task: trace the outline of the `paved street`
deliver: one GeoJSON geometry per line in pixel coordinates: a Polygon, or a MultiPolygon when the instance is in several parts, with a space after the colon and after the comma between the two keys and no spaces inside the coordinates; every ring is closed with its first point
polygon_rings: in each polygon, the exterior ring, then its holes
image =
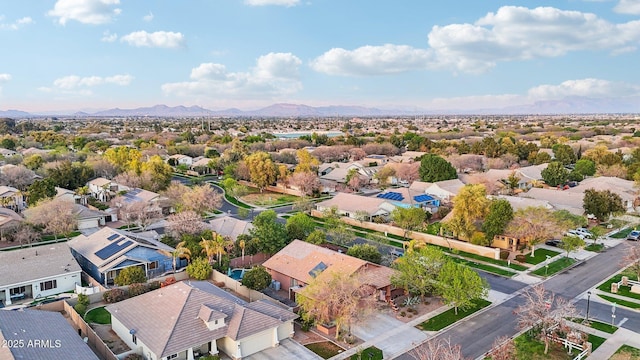
{"type": "MultiPolygon", "coordinates": [[[[453,344],[461,344],[463,355],[468,358],[474,359],[480,356],[490,349],[495,338],[499,336],[512,336],[517,333],[517,319],[513,312],[524,301],[522,296],[518,295],[498,305],[492,307],[469,319],[461,321],[449,329],[438,334],[435,338],[450,338],[453,344]]],[[[555,276],[545,282],[545,288],[556,293],[557,295],[572,299],[582,294],[620,269],[620,258],[625,251],[626,245],[622,244],[606,251],[561,274],[555,276]]],[[[598,305],[590,304],[595,306],[593,316],[607,318],[604,314],[607,310],[601,310],[598,305]]],[[[632,330],[636,323],[629,320],[621,326],[632,330]]],[[[405,353],[400,355],[397,359],[413,359],[405,353]]],[[[608,306],[608,314],[610,321],[610,306],[608,306]]]]}

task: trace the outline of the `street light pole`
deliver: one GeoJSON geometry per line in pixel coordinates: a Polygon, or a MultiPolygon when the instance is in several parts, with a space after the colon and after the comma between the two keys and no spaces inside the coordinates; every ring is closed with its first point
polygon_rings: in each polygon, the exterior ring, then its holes
{"type": "Polygon", "coordinates": [[[612,313],[611,318],[612,316],[612,321],[611,325],[614,325],[615,319],[616,317],[615,312],[616,308],[616,304],[617,303],[613,302],[612,307],[612,313]]]}
{"type": "Polygon", "coordinates": [[[591,291],[588,291],[587,294],[587,303],[586,314],[585,321],[588,322],[589,316],[589,311],[590,299],[591,291]]]}

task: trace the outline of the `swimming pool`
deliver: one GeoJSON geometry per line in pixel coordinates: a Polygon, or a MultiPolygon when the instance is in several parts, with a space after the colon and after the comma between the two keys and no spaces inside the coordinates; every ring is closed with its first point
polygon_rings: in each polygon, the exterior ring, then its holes
{"type": "Polygon", "coordinates": [[[245,271],[245,269],[234,269],[230,271],[229,277],[230,277],[235,280],[239,280],[238,281],[242,279],[245,271]]]}

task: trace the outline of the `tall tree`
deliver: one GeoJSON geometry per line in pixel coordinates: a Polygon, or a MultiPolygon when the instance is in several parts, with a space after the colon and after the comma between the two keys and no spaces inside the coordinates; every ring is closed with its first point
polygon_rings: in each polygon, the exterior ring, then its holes
{"type": "Polygon", "coordinates": [[[127,285],[145,283],[147,280],[144,270],[139,266],[131,266],[120,270],[120,271],[114,280],[114,283],[119,286],[123,286],[127,285]]]}
{"type": "Polygon", "coordinates": [[[222,255],[226,254],[226,249],[230,247],[233,243],[221,235],[213,232],[211,234],[211,239],[207,239],[203,237],[200,243],[202,248],[202,252],[206,254],[209,261],[211,264],[213,261],[213,256],[216,255],[216,259],[219,265],[222,260],[222,255]]]}
{"type": "Polygon", "coordinates": [[[251,182],[255,184],[260,190],[262,192],[265,187],[275,182],[277,175],[275,164],[268,153],[264,152],[255,152],[244,159],[249,171],[251,182]]]}
{"type": "Polygon", "coordinates": [[[489,284],[474,271],[466,265],[456,263],[452,261],[447,261],[442,267],[438,276],[438,292],[442,297],[445,304],[452,305],[457,316],[458,308],[465,310],[473,306],[473,300],[486,297],[488,294],[489,284]]]}
{"type": "Polygon", "coordinates": [[[542,169],[541,175],[546,184],[550,186],[555,186],[562,185],[566,182],[568,178],[569,172],[560,161],[552,161],[543,171],[542,169]]]}
{"type": "Polygon", "coordinates": [[[564,144],[555,144],[552,148],[556,161],[560,162],[561,164],[566,165],[576,162],[576,155],[572,148],[568,145],[564,144]]]}
{"type": "Polygon", "coordinates": [[[265,268],[261,266],[257,266],[248,271],[245,272],[241,280],[241,284],[253,290],[260,291],[265,289],[271,284],[272,278],[270,274],[265,268]]]}
{"type": "Polygon", "coordinates": [[[41,201],[36,205],[24,211],[25,217],[29,223],[42,227],[45,232],[53,234],[56,239],[58,235],[68,236],[78,226],[77,217],[74,211],[74,203],[53,199],[46,199],[41,201]]]}
{"type": "Polygon", "coordinates": [[[48,198],[52,198],[56,195],[55,184],[50,180],[45,178],[41,180],[36,180],[28,187],[27,194],[27,202],[29,205],[33,205],[43,200],[48,198]]]}
{"type": "Polygon", "coordinates": [[[394,286],[403,288],[409,293],[413,295],[419,295],[422,297],[434,294],[436,292],[438,283],[437,279],[443,266],[448,260],[442,251],[432,246],[424,245],[419,247],[409,247],[403,256],[399,258],[394,262],[393,266],[397,271],[391,278],[391,282],[394,286]]]}
{"type": "Polygon", "coordinates": [[[486,216],[482,225],[482,229],[485,233],[486,239],[491,243],[496,235],[502,234],[506,228],[508,224],[513,218],[513,209],[509,201],[502,199],[495,200],[492,200],[490,204],[487,216],[486,216]]]}
{"type": "Polygon", "coordinates": [[[595,175],[596,169],[596,165],[592,160],[582,158],[584,159],[581,159],[576,162],[574,170],[584,176],[591,176],[595,175]]]}
{"type": "Polygon", "coordinates": [[[476,223],[484,218],[487,214],[490,202],[486,196],[486,190],[483,184],[477,184],[473,185],[469,184],[464,186],[453,199],[453,213],[451,221],[448,224],[449,228],[457,235],[470,240],[474,232],[477,231],[476,227],[476,223]]]}
{"type": "Polygon", "coordinates": [[[426,182],[435,182],[457,178],[457,173],[454,167],[448,162],[440,156],[432,154],[427,154],[422,157],[419,170],[420,178],[426,182]]]}
{"type": "Polygon", "coordinates": [[[579,248],[585,245],[585,244],[584,240],[577,236],[564,236],[562,239],[562,243],[561,248],[566,251],[566,255],[567,259],[569,257],[571,252],[575,251],[579,248]]]}
{"type": "Polygon", "coordinates": [[[612,214],[621,213],[626,211],[621,198],[619,195],[608,190],[599,191],[594,189],[586,189],[584,195],[583,202],[583,206],[586,213],[593,215],[600,221],[604,221],[612,214]]]}
{"type": "Polygon", "coordinates": [[[388,164],[387,164],[374,175],[377,180],[378,180],[380,185],[383,186],[388,185],[389,180],[390,178],[395,176],[396,174],[396,170],[388,164]]]}
{"type": "Polygon", "coordinates": [[[405,239],[409,233],[423,225],[423,224],[426,219],[426,215],[425,211],[420,208],[403,208],[397,207],[392,211],[391,216],[393,222],[404,230],[404,235],[405,239]]]}
{"type": "Polygon", "coordinates": [[[462,354],[460,345],[453,345],[448,337],[447,339],[433,339],[413,349],[409,354],[412,357],[416,360],[465,360],[462,354]]]}
{"type": "Polygon", "coordinates": [[[256,246],[258,251],[270,254],[274,254],[284,247],[288,244],[287,232],[284,225],[276,221],[278,215],[272,210],[268,210],[262,212],[256,216],[253,222],[254,227],[250,231],[251,236],[256,240],[256,246]]]}
{"type": "Polygon", "coordinates": [[[551,341],[550,336],[557,327],[566,328],[566,320],[576,316],[576,310],[571,302],[563,298],[557,296],[553,293],[545,290],[542,284],[537,284],[528,289],[524,293],[525,303],[514,310],[518,317],[518,326],[521,330],[528,329],[538,336],[545,344],[544,354],[548,354],[549,345],[551,341]]]}
{"type": "Polygon", "coordinates": [[[24,166],[20,165],[17,166],[3,169],[0,173],[0,183],[6,185],[11,186],[23,191],[27,189],[29,185],[33,184],[35,177],[35,173],[31,170],[24,166]]]}
{"type": "Polygon", "coordinates": [[[185,234],[196,235],[201,233],[204,229],[204,224],[200,215],[192,211],[185,211],[170,215],[167,219],[167,224],[166,228],[173,237],[178,238],[185,234]]]}
{"type": "Polygon", "coordinates": [[[514,212],[514,218],[508,224],[506,231],[508,235],[525,241],[528,245],[532,247],[532,256],[535,256],[535,245],[548,239],[556,238],[568,229],[566,223],[558,221],[553,215],[552,211],[543,207],[528,207],[514,212]]]}
{"type": "Polygon", "coordinates": [[[312,155],[305,149],[299,149],[296,153],[298,163],[295,169],[295,173],[317,173],[317,169],[320,163],[318,159],[312,155]]]}
{"type": "Polygon", "coordinates": [[[306,239],[310,233],[314,231],[316,227],[316,225],[312,218],[304,213],[298,213],[288,218],[285,225],[287,233],[289,240],[297,239],[302,240],[306,239]]]}
{"type": "Polygon", "coordinates": [[[190,190],[184,193],[181,198],[182,202],[182,210],[190,211],[190,210],[203,215],[221,206],[222,204],[222,196],[217,192],[208,184],[193,186],[190,190]]]}
{"type": "Polygon", "coordinates": [[[507,336],[500,336],[495,339],[493,343],[492,348],[488,354],[491,360],[517,360],[517,354],[515,344],[513,339],[507,336]]]}
{"type": "Polygon", "coordinates": [[[346,254],[357,258],[377,264],[380,264],[382,260],[382,256],[380,252],[376,246],[369,244],[357,244],[352,246],[348,249],[346,254]]]}
{"type": "Polygon", "coordinates": [[[298,190],[302,193],[303,197],[312,195],[311,194],[320,188],[320,182],[317,174],[313,172],[295,172],[291,178],[290,183],[298,188],[298,190]]]}
{"type": "Polygon", "coordinates": [[[621,265],[628,268],[628,269],[636,274],[636,281],[640,281],[640,241],[637,241],[632,244],[628,244],[624,255],[621,261],[621,265]]]}
{"type": "Polygon", "coordinates": [[[372,310],[375,305],[375,298],[357,274],[351,275],[341,272],[328,269],[314,279],[298,293],[297,301],[307,318],[311,317],[320,323],[326,323],[334,321],[336,325],[336,339],[340,338],[344,330],[350,333],[351,324],[361,319],[366,314],[372,310]]]}

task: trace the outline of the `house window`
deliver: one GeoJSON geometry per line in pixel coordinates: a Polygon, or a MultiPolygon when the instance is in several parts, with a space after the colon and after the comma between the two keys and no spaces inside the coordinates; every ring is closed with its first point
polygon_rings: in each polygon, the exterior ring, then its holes
{"type": "Polygon", "coordinates": [[[175,354],[168,356],[167,359],[174,359],[178,357],[178,354],[175,354]]]}
{"type": "Polygon", "coordinates": [[[135,334],[132,334],[132,342],[137,345],[137,338],[135,334]]]}
{"type": "Polygon", "coordinates": [[[17,287],[10,289],[10,294],[11,296],[19,294],[24,294],[26,291],[26,287],[24,286],[19,286],[21,287],[17,287]]]}
{"type": "Polygon", "coordinates": [[[291,279],[290,285],[291,283],[290,287],[294,287],[298,285],[298,283],[297,279],[295,279],[291,278],[290,281],[291,279]]]}
{"type": "Polygon", "coordinates": [[[148,264],[148,269],[150,270],[157,269],[158,265],[158,261],[153,261],[148,264]]]}
{"type": "Polygon", "coordinates": [[[40,285],[41,292],[43,290],[49,290],[57,288],[57,280],[51,280],[49,281],[41,282],[40,285]]]}

